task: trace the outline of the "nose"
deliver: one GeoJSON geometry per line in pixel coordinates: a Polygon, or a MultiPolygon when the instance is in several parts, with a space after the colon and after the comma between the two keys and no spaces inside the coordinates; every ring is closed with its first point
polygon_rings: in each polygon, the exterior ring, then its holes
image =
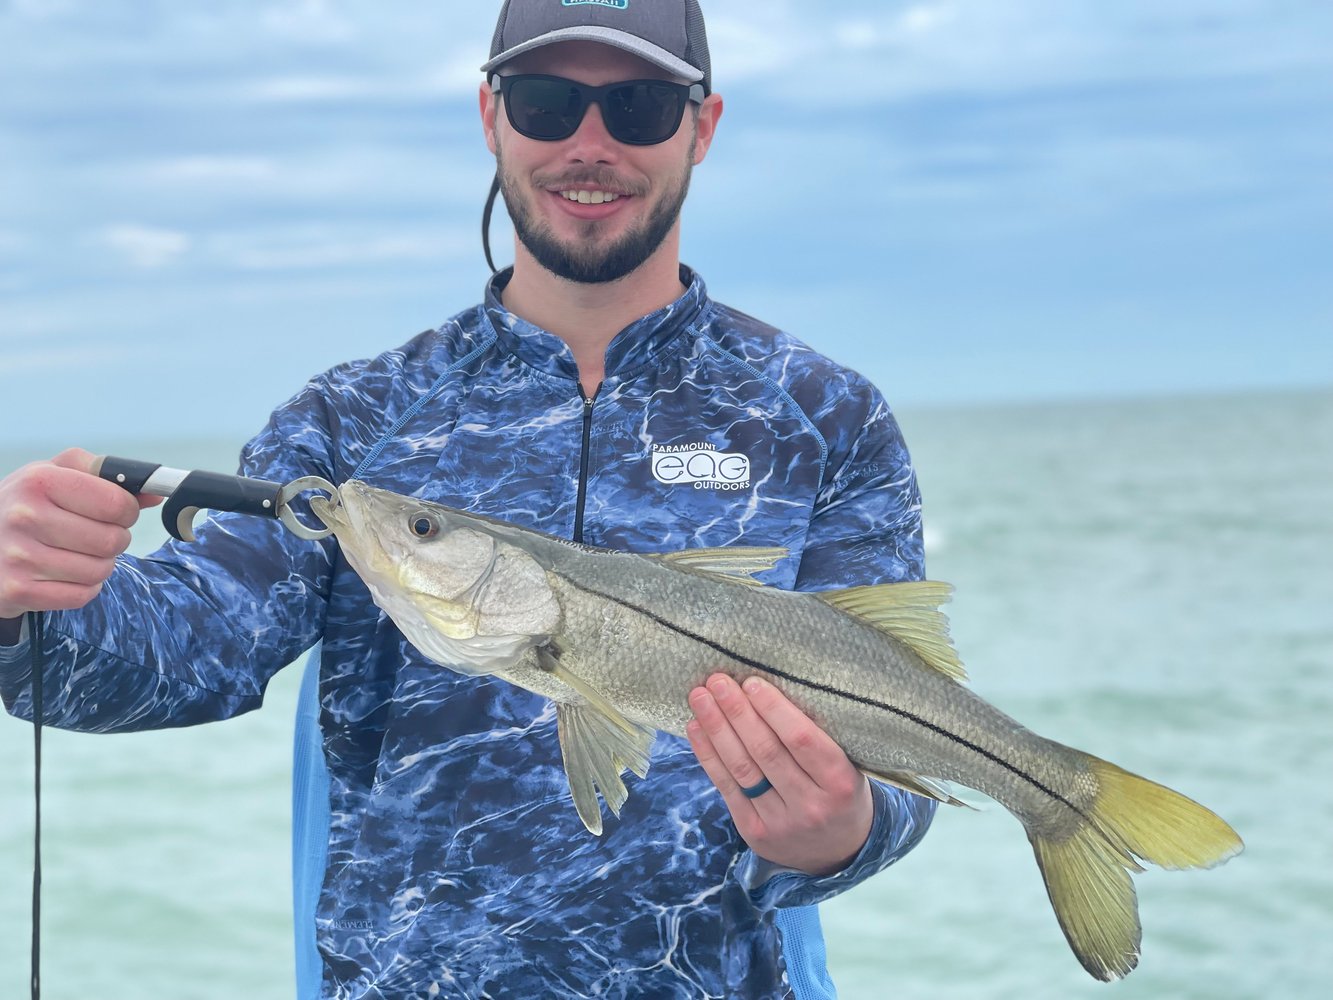
{"type": "Polygon", "coordinates": [[[588,163],[612,163],[619,158],[621,144],[610,135],[605,126],[600,106],[594,103],[589,105],[575,133],[566,140],[570,161],[588,163]]]}

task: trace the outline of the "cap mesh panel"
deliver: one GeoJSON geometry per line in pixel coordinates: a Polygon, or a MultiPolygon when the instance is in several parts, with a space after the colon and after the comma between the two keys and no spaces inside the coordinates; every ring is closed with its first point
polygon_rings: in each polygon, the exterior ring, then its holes
{"type": "Polygon", "coordinates": [[[703,13],[697,0],[686,0],[686,39],[685,60],[702,71],[705,91],[711,93],[711,66],[703,13]]]}
{"type": "Polygon", "coordinates": [[[490,53],[490,59],[498,55],[503,51],[503,35],[510,4],[510,0],[505,0],[498,18],[496,28],[493,36],[490,53]]]}

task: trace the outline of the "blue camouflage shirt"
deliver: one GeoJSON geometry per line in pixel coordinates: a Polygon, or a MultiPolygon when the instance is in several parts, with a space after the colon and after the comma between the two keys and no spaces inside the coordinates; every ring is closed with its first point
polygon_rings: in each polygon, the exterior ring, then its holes
{"type": "MultiPolygon", "coordinates": [[[[323,996],[340,1000],[400,997],[788,997],[811,975],[787,967],[785,933],[818,934],[818,923],[791,918],[890,864],[916,845],[934,813],[934,802],[875,783],[875,821],[866,847],[846,870],[820,879],[770,865],[750,853],[684,740],[659,735],[648,777],[629,780],[630,800],[596,839],[582,827],[568,794],[550,702],[500,681],[457,675],[422,658],[375,605],[332,541],[303,542],[268,520],[218,513],[199,525],[195,544],[169,543],[147,558],[124,557],[99,597],[84,610],[47,615],[46,722],[93,733],[201,724],[258,708],[272,674],[319,642],[319,717],[329,797],[328,857],[313,928],[323,966],[323,996]]],[[[493,278],[484,303],[376,358],[342,365],[310,381],[243,450],[241,474],[281,482],[313,474],[339,483],[349,478],[604,547],[643,551],[731,545],[785,546],[792,554],[764,577],[769,585],[810,590],[922,578],[920,499],[906,447],[889,408],[872,385],[781,332],[709,299],[699,276],[682,267],[683,297],[621,331],[607,350],[605,382],[586,400],[571,352],[561,340],[505,310],[499,298],[509,271],[493,278]]],[[[22,646],[0,651],[0,692],[11,712],[30,718],[28,658],[22,646]]]]}

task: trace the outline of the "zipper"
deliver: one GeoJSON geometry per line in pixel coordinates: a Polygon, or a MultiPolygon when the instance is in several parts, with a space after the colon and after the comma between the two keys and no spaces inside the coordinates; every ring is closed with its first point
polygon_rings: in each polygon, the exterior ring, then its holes
{"type": "Polygon", "coordinates": [[[575,523],[573,533],[573,542],[583,544],[583,537],[587,484],[590,461],[590,446],[592,422],[592,413],[596,397],[600,390],[600,383],[590,397],[579,383],[579,390],[583,396],[582,441],[579,477],[577,491],[575,523]]]}

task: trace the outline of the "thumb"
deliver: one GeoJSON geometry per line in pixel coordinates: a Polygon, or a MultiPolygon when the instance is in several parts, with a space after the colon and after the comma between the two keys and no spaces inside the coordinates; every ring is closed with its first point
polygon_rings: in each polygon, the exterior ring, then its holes
{"type": "Polygon", "coordinates": [[[96,475],[101,463],[101,457],[80,448],[69,448],[57,455],[51,460],[51,464],[58,467],[81,472],[92,475],[96,475]]]}

